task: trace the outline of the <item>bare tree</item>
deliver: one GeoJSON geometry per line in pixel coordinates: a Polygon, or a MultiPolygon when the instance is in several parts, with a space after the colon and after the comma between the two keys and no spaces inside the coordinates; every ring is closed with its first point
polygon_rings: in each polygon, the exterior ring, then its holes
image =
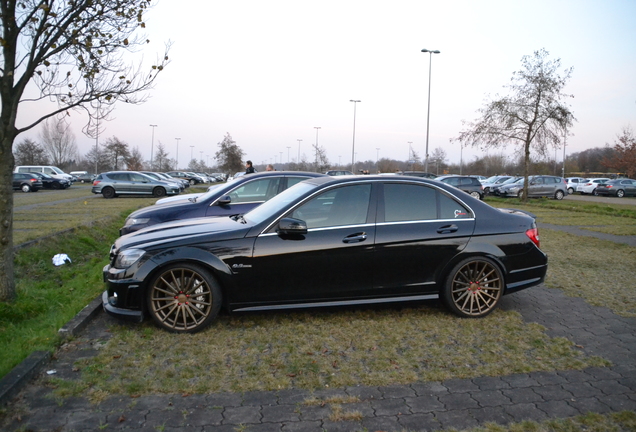
{"type": "Polygon", "coordinates": [[[439,171],[440,167],[441,166],[443,170],[447,155],[446,151],[442,147],[438,147],[433,150],[433,151],[430,157],[430,161],[436,165],[436,174],[439,175],[439,171]]]}
{"type": "Polygon", "coordinates": [[[143,156],[138,147],[135,147],[130,153],[126,161],[129,170],[140,171],[144,169],[143,164],[143,156]]]}
{"type": "Polygon", "coordinates": [[[34,127],[46,119],[67,113],[71,109],[84,109],[89,119],[89,129],[97,120],[106,118],[116,102],[141,103],[145,97],[143,91],[150,89],[157,75],[167,64],[167,52],[146,72],[141,65],[130,65],[125,60],[127,52],[134,52],[149,41],[141,35],[136,36],[136,30],[145,27],[144,14],[150,6],[150,0],[1,0],[0,5],[0,123],[0,269],[0,300],[11,300],[15,295],[13,268],[13,196],[11,186],[11,175],[14,165],[12,150],[14,140],[21,133],[34,127]],[[18,108],[25,109],[42,101],[53,101],[58,104],[40,117],[25,125],[16,125],[18,108]],[[32,83],[39,89],[39,96],[30,99],[24,98],[25,90],[32,83]],[[96,111],[92,105],[98,102],[100,109],[96,111]]]}
{"type": "Polygon", "coordinates": [[[244,155],[243,151],[236,143],[228,132],[225,136],[222,142],[218,143],[219,150],[215,154],[215,160],[217,161],[219,169],[227,173],[232,173],[237,172],[243,169],[243,163],[242,159],[244,155]]]}
{"type": "Polygon", "coordinates": [[[165,146],[160,142],[159,142],[155,156],[153,161],[151,165],[155,170],[159,172],[170,171],[174,165],[174,160],[169,157],[169,153],[165,151],[165,146]]]}
{"type": "Polygon", "coordinates": [[[68,123],[63,119],[46,119],[42,124],[42,130],[40,134],[40,139],[45,150],[48,154],[50,160],[53,165],[62,167],[66,165],[68,161],[77,157],[77,150],[76,139],[68,123]]]}
{"type": "Polygon", "coordinates": [[[15,147],[14,154],[16,165],[48,165],[49,163],[44,149],[37,143],[30,139],[25,139],[15,147]]]}
{"type": "Polygon", "coordinates": [[[104,152],[106,156],[110,161],[111,169],[117,170],[119,169],[123,169],[127,162],[127,161],[130,156],[130,152],[128,148],[128,144],[124,142],[113,136],[113,137],[107,139],[104,148],[104,152]]]}
{"type": "Polygon", "coordinates": [[[312,145],[316,158],[316,162],[315,166],[316,172],[321,173],[325,172],[329,167],[329,161],[325,151],[324,147],[315,144],[312,145]]]}
{"type": "Polygon", "coordinates": [[[558,148],[575,119],[564,99],[573,97],[562,92],[571,75],[572,68],[567,69],[560,76],[561,60],[548,60],[549,53],[543,49],[535,52],[533,56],[523,56],[522,61],[522,69],[513,73],[508,96],[496,97],[479,110],[480,118],[473,122],[464,122],[466,129],[462,131],[457,139],[464,144],[486,148],[513,145],[522,145],[525,163],[524,172],[525,179],[523,199],[527,199],[527,178],[529,174],[531,149],[541,155],[545,154],[549,147],[558,148]]]}

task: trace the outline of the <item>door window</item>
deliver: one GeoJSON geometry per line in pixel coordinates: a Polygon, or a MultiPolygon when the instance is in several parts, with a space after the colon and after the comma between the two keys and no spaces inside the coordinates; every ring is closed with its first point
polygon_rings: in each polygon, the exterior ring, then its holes
{"type": "Polygon", "coordinates": [[[370,199],[371,191],[371,184],[364,185],[353,185],[336,188],[325,192],[313,198],[292,212],[291,217],[305,221],[309,229],[314,228],[332,227],[350,225],[362,224],[366,222],[370,199]]]}
{"type": "Polygon", "coordinates": [[[267,178],[246,182],[239,187],[233,190],[230,194],[232,204],[251,202],[263,202],[269,200],[278,193],[278,189],[281,180],[280,176],[275,178],[267,178]]]}

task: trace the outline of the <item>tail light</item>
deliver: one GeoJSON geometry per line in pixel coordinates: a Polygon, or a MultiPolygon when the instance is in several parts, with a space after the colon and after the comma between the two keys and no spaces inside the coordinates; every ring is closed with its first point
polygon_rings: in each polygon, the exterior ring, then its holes
{"type": "Polygon", "coordinates": [[[96,180],[93,182],[93,186],[95,186],[102,181],[100,180],[96,180]]]}
{"type": "Polygon", "coordinates": [[[526,231],[526,234],[535,245],[540,248],[540,239],[538,229],[536,226],[526,231]]]}

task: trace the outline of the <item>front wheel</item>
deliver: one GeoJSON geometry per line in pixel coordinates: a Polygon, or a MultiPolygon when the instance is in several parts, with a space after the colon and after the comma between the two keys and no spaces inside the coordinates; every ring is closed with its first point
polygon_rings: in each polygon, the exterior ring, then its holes
{"type": "Polygon", "coordinates": [[[518,192],[518,198],[521,200],[525,199],[524,198],[524,190],[523,192],[522,190],[518,192]]]}
{"type": "Polygon", "coordinates": [[[481,194],[479,192],[475,191],[474,191],[470,193],[471,196],[477,199],[481,199],[481,194]]]}
{"type": "Polygon", "coordinates": [[[594,189],[592,193],[593,196],[598,196],[598,194],[597,189],[594,189]]]}
{"type": "Polygon", "coordinates": [[[624,190],[620,189],[617,192],[617,197],[619,198],[623,198],[625,194],[624,190]]]}
{"type": "Polygon", "coordinates": [[[189,181],[190,185],[195,185],[196,183],[197,182],[193,179],[192,179],[190,180],[189,181]]]}
{"type": "Polygon", "coordinates": [[[557,190],[555,194],[555,199],[558,200],[562,200],[564,197],[564,192],[560,190],[557,190]]]}
{"type": "Polygon", "coordinates": [[[502,274],[498,266],[490,259],[483,257],[474,257],[463,260],[452,269],[444,285],[442,293],[442,299],[448,308],[458,316],[476,318],[485,316],[494,310],[503,293],[504,283],[502,274]]]}
{"type": "Polygon", "coordinates": [[[568,193],[570,194],[574,194],[574,192],[575,192],[573,188],[569,187],[571,188],[568,188],[568,193]]]}
{"type": "Polygon", "coordinates": [[[31,191],[31,187],[30,186],[26,184],[21,186],[21,190],[22,192],[27,193],[31,191]]]}
{"type": "Polygon", "coordinates": [[[158,198],[166,195],[166,190],[162,187],[155,187],[153,191],[153,196],[158,198]]]}
{"type": "Polygon", "coordinates": [[[148,288],[147,294],[148,310],[156,324],[166,330],[179,333],[194,333],[200,331],[211,323],[218,314],[221,304],[221,289],[217,282],[208,270],[193,264],[184,263],[173,265],[161,271],[152,281],[148,288]]]}

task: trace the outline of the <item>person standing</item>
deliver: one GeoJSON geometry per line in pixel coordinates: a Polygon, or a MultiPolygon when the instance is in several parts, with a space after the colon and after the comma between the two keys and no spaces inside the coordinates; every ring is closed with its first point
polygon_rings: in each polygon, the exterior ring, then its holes
{"type": "Polygon", "coordinates": [[[253,167],[252,161],[248,160],[246,163],[246,170],[245,174],[249,174],[254,173],[256,172],[254,168],[253,167]]]}
{"type": "Polygon", "coordinates": [[[273,166],[272,164],[268,164],[266,167],[266,171],[276,171],[273,166]]]}

